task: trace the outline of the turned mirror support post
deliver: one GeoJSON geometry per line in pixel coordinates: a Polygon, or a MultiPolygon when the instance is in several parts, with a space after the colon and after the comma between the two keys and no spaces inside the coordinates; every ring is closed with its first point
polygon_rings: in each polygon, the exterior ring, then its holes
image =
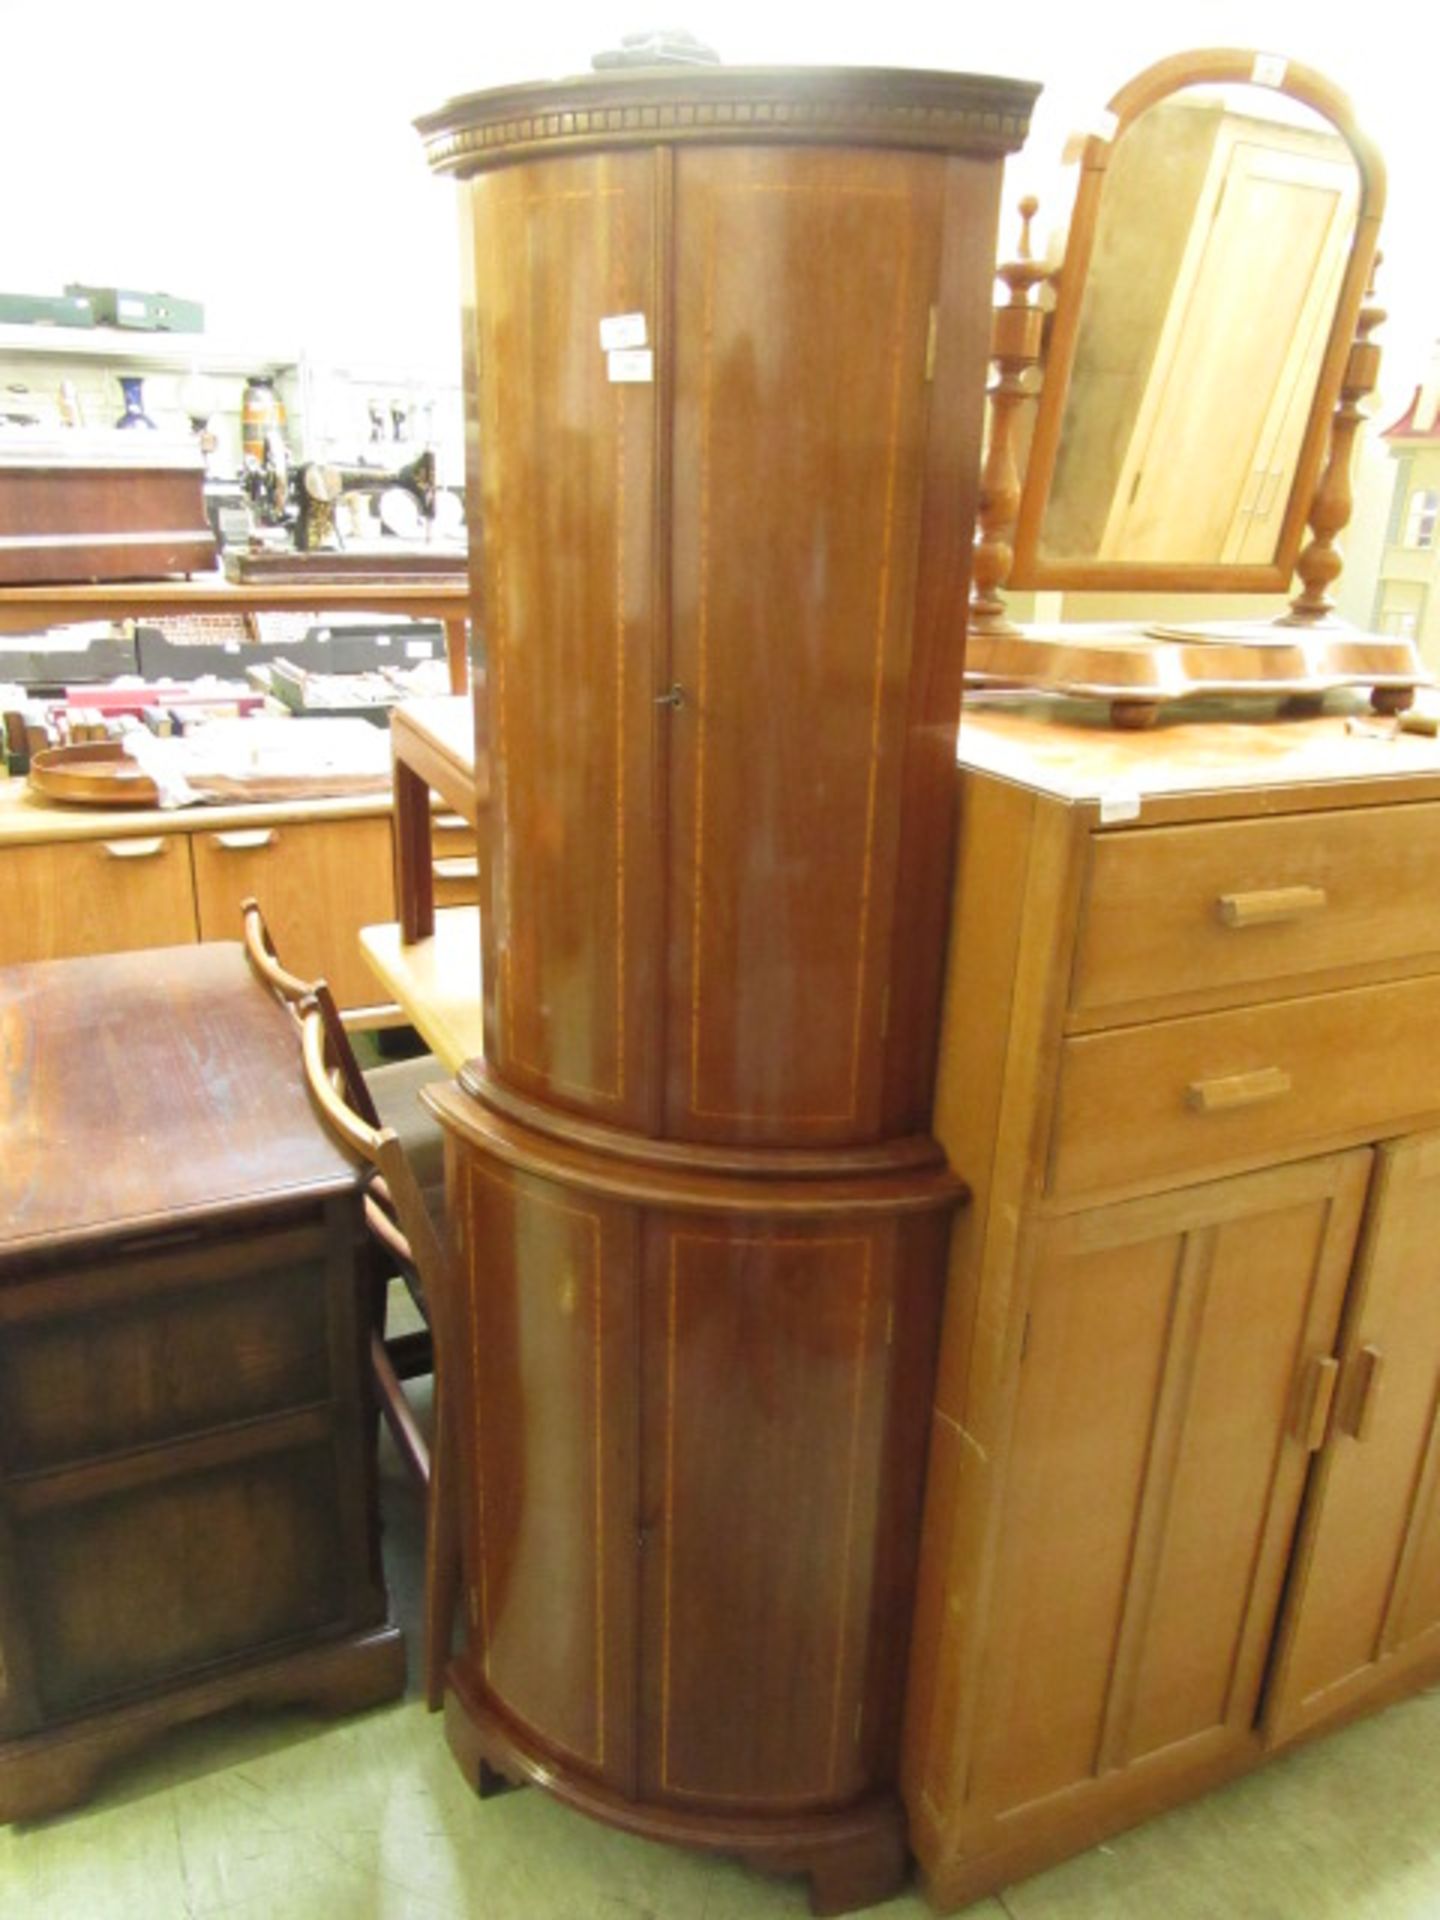
{"type": "Polygon", "coordinates": [[[1008,577],[1013,556],[1010,540],[1020,500],[1020,480],[1015,454],[1016,413],[1021,404],[1035,397],[1026,377],[1040,358],[1044,315],[1031,296],[1049,276],[1048,268],[1032,258],[1031,225],[1039,204],[1034,195],[1020,200],[1021,231],[1017,257],[997,270],[1009,296],[993,314],[991,359],[997,373],[989,391],[989,433],[979,492],[970,607],[970,631],[986,633],[1015,633],[1001,591],[1008,577]]]}
{"type": "MultiPolygon", "coordinates": [[[[1295,566],[1303,589],[1292,601],[1290,612],[1279,625],[1309,625],[1326,620],[1335,610],[1329,591],[1343,570],[1343,557],[1335,541],[1348,524],[1354,506],[1351,472],[1355,438],[1364,417],[1360,404],[1377,387],[1380,349],[1368,336],[1387,318],[1384,310],[1374,304],[1374,272],[1357,318],[1357,326],[1333,420],[1327,462],[1315,494],[1308,521],[1313,537],[1299,555],[1295,566]]],[[[1376,254],[1374,269],[1378,271],[1381,256],[1376,254]]]]}

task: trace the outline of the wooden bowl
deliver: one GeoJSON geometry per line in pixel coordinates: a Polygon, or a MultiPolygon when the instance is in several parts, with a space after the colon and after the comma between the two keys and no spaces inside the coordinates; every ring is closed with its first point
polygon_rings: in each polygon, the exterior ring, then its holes
{"type": "Polygon", "coordinates": [[[158,804],[159,794],[153,779],[129,756],[121,742],[88,742],[44,749],[32,757],[28,777],[31,787],[48,799],[97,807],[152,807],[158,804]]]}

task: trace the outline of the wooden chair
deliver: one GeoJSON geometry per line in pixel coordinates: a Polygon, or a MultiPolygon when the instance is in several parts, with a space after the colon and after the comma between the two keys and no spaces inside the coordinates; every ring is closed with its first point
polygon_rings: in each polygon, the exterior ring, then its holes
{"type": "MultiPolygon", "coordinates": [[[[446,1076],[431,1054],[362,1071],[324,980],[305,981],[282,965],[257,900],[249,898],[242,903],[244,945],[253,971],[298,1021],[301,1002],[313,994],[325,1015],[329,1070],[350,1109],[372,1130],[388,1129],[396,1134],[434,1221],[444,1220],[443,1149],[439,1126],[420,1104],[419,1089],[446,1076]]],[[[429,1480],[429,1450],[401,1383],[432,1372],[433,1348],[423,1277],[394,1214],[384,1177],[372,1175],[366,1194],[366,1220],[377,1251],[376,1288],[372,1319],[381,1337],[374,1355],[377,1397],[403,1461],[422,1486],[429,1480]],[[399,1273],[425,1325],[422,1330],[385,1338],[385,1295],[391,1273],[399,1273]]]]}
{"type": "MultiPolygon", "coordinates": [[[[422,1188],[398,1132],[367,1117],[347,1098],[346,1077],[335,1063],[349,1050],[342,1023],[324,983],[296,1003],[305,1075],[314,1104],[332,1133],[372,1169],[364,1204],[369,1232],[417,1282],[433,1334],[434,1397],[433,1438],[427,1457],[426,1489],[424,1655],[425,1698],[432,1711],[441,1705],[451,1629],[459,1592],[459,1540],[451,1493],[450,1422],[443,1371],[445,1342],[442,1323],[451,1299],[443,1210],[437,1215],[433,1195],[422,1188]]],[[[380,1401],[403,1452],[405,1443],[391,1401],[400,1409],[399,1420],[414,1422],[380,1328],[371,1328],[371,1362],[380,1401]]],[[[414,1443],[424,1450],[417,1428],[414,1443]]]]}
{"type": "Polygon", "coordinates": [[[403,1461],[427,1494],[426,1698],[438,1707],[455,1596],[456,1542],[448,1539],[439,1461],[443,1415],[433,1318],[446,1281],[446,1241],[442,1143],[439,1126],[419,1103],[419,1089],[446,1076],[431,1054],[362,1071],[326,982],[307,982],[282,966],[258,903],[252,897],[242,904],[244,945],[253,971],[298,1023],[307,1082],[322,1118],[333,1134],[368,1166],[363,1206],[372,1246],[370,1361],[375,1397],[403,1461]],[[425,1324],[420,1331],[386,1335],[386,1300],[392,1274],[401,1277],[425,1324]],[[433,1443],[428,1445],[403,1382],[434,1374],[433,1443]],[[431,1617],[432,1605],[445,1608],[443,1630],[431,1617]]]}

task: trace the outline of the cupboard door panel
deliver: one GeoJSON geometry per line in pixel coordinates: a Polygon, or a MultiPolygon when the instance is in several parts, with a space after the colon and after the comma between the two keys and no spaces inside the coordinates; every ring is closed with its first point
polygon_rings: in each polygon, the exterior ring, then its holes
{"type": "Polygon", "coordinates": [[[1308,1462],[1306,1392],[1333,1343],[1371,1156],[1361,1151],[1045,1224],[1031,1259],[1030,1310],[989,1618],[993,1620],[969,1791],[978,1823],[1052,1810],[1058,1797],[1090,1793],[1118,1771],[1165,1765],[1249,1741],[1264,1657],[1308,1462]]]}
{"type": "Polygon", "coordinates": [[[0,964],[7,965],[89,954],[193,943],[196,937],[196,921],[187,837],[182,832],[148,836],[119,836],[102,842],[70,842],[7,848],[0,857],[6,904],[0,919],[0,964]]]}
{"type": "Polygon", "coordinates": [[[453,1163],[448,1178],[462,1247],[458,1268],[471,1295],[456,1323],[470,1326],[474,1345],[459,1363],[468,1375],[467,1403],[458,1414],[465,1481],[460,1497],[469,1582],[470,1631],[462,1658],[497,1708],[563,1756],[623,1791],[633,1792],[635,1489],[634,1222],[628,1211],[464,1155],[453,1163]]]}
{"type": "Polygon", "coordinates": [[[209,941],[238,939],[241,929],[241,902],[251,894],[258,899],[285,967],[305,980],[324,976],[341,1008],[375,1005],[384,993],[361,953],[357,937],[362,926],[395,919],[389,819],[384,816],[191,834],[200,938],[209,941]]]}
{"type": "Polygon", "coordinates": [[[655,158],[640,153],[590,156],[506,169],[468,184],[465,219],[478,303],[466,319],[472,421],[471,474],[487,654],[491,783],[491,911],[483,914],[487,1066],[517,1089],[615,1124],[647,1128],[654,1118],[656,879],[653,827],[655,684],[655,414],[656,384],[615,380],[599,332],[606,316],[642,315],[652,351],[661,346],[654,240],[655,158]]]}
{"type": "Polygon", "coordinates": [[[1424,1652],[1427,1641],[1440,1655],[1440,1133],[1382,1147],[1366,1234],[1347,1311],[1340,1379],[1329,1440],[1309,1494],[1266,1722],[1269,1737],[1284,1740],[1342,1709],[1380,1683],[1395,1663],[1424,1652]]]}
{"type": "Polygon", "coordinates": [[[664,710],[671,769],[670,928],[667,1131],[682,1138],[763,1144],[858,1140],[876,1134],[910,667],[927,408],[927,336],[937,283],[943,163],[933,157],[796,148],[732,151],[714,147],[678,156],[673,545],[673,675],[685,704],[664,710]]]}
{"type": "Polygon", "coordinates": [[[884,1768],[879,1752],[896,1737],[882,1704],[897,1688],[871,1666],[903,1657],[908,1582],[896,1561],[913,1546],[915,1500],[901,1491],[923,1448],[924,1395],[912,1378],[897,1394],[891,1371],[917,1362],[917,1338],[932,1352],[937,1289],[911,1235],[935,1234],[933,1221],[896,1228],[849,1222],[813,1226],[689,1216],[657,1219],[648,1232],[644,1351],[646,1455],[642,1500],[644,1681],[642,1779],[647,1794],[683,1805],[778,1809],[856,1797],[884,1768]]]}

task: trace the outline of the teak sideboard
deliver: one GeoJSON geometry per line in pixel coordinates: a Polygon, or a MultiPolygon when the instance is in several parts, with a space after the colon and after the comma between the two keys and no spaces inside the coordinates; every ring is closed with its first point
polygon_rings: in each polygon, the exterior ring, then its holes
{"type": "MultiPolygon", "coordinates": [[[[390,795],[171,810],[91,808],[44,801],[18,779],[0,781],[0,966],[238,936],[243,898],[258,897],[279,946],[305,978],[325,976],[343,1009],[364,1019],[383,1019],[374,978],[358,950],[359,928],[395,917],[390,795]]],[[[474,829],[455,814],[441,814],[430,822],[435,856],[432,891],[442,904],[459,905],[474,899],[474,829]]]]}
{"type": "Polygon", "coordinates": [[[1114,735],[1083,714],[973,702],[961,723],[960,838],[935,1130],[973,1197],[957,1219],[936,1393],[903,1777],[913,1843],[937,1905],[954,1907],[1259,1762],[1295,1739],[1440,1673],[1440,757],[1437,742],[1348,734],[1340,717],[1169,724],[1149,735],[1114,735]]]}

